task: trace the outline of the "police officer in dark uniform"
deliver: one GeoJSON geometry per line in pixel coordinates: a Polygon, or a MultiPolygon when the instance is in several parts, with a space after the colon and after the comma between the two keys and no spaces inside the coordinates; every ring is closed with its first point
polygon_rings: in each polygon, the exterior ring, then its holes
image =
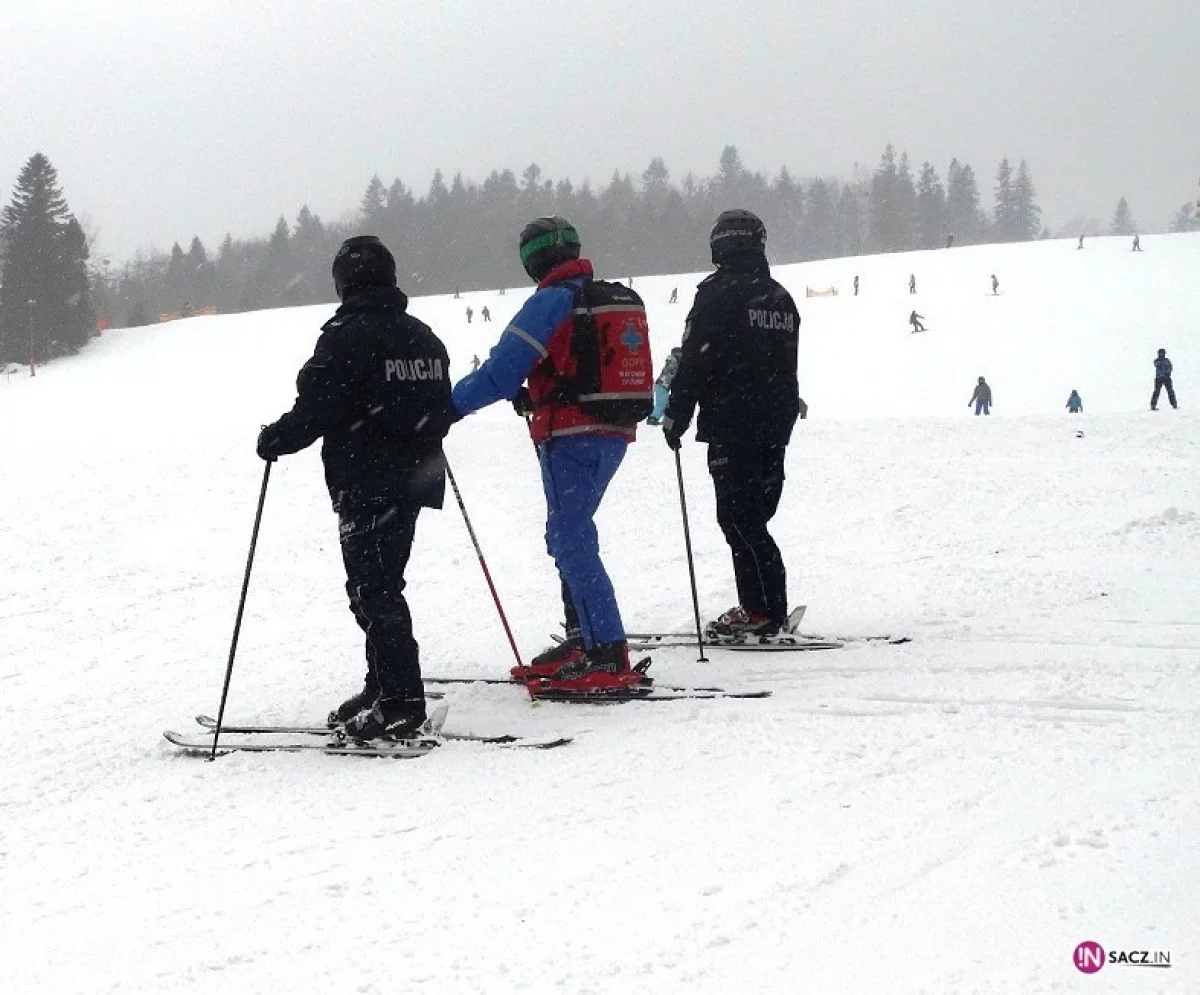
{"type": "Polygon", "coordinates": [[[256,452],[266,461],[299,451],[321,438],[326,481],[340,524],[340,540],[351,610],[366,635],[367,672],[364,689],[329,714],[330,726],[343,725],[350,736],[363,739],[411,736],[426,720],[424,692],[403,578],[421,507],[442,507],[446,472],[441,443],[457,416],[451,401],[448,352],[429,327],[407,313],[407,296],[396,287],[395,260],[376,236],[356,236],[345,241],[334,258],[331,274],[342,306],[323,327],[312,358],[300,369],[294,408],[260,432],[256,452]]]}
{"type": "Polygon", "coordinates": [[[685,327],[681,357],[663,424],[665,440],[672,449],[678,449],[698,404],[697,441],[709,443],[708,464],[714,482],[718,520],[731,549],[740,604],[708,625],[714,635],[771,635],[785,626],[788,614],[785,569],[779,549],[766,528],[777,508],[783,489],[785,451],[800,409],[797,376],[798,332],[801,320],[792,297],[771,275],[765,253],[766,231],[762,221],[748,210],[729,210],[719,216],[710,235],[711,258],[718,269],[700,284],[685,327]]]}

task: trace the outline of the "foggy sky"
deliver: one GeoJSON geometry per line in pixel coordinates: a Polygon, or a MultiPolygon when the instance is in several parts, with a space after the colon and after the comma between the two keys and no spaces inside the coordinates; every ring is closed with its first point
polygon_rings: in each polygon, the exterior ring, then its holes
{"type": "Polygon", "coordinates": [[[957,0],[760,0],[609,0],[605,2],[306,2],[302,0],[65,0],[0,8],[0,202],[7,204],[23,162],[39,150],[56,166],[71,208],[99,235],[98,253],[123,261],[139,247],[165,249],[198,233],[211,251],[223,235],[267,235],[281,213],[291,223],[303,203],[329,221],[353,211],[373,173],[425,193],[435,168],[481,182],[493,167],[520,170],[536,161],[547,177],[605,184],[615,168],[639,175],[653,156],[664,157],[673,179],[713,174],[723,145],[734,144],[750,170],[852,178],[854,167],[873,170],[887,141],[908,152],[914,170],[928,158],[944,179],[952,155],[974,166],[987,210],[999,158],[1028,159],[1047,226],[1055,229],[1079,213],[1110,220],[1117,198],[1125,195],[1140,226],[1163,228],[1180,205],[1200,195],[1200,4],[1193,0],[1008,0],[1004,3],[957,0]]]}

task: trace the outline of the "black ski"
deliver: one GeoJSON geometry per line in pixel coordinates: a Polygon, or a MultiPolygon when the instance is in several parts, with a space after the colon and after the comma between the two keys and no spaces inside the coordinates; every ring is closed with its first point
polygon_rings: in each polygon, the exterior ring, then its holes
{"type": "MultiPolygon", "coordinates": [[[[446,732],[443,727],[436,735],[447,741],[476,742],[486,744],[535,749],[552,749],[572,742],[572,737],[560,737],[545,739],[538,739],[508,734],[485,736],[464,733],[446,732]]],[[[221,747],[225,744],[224,735],[228,733],[234,735],[283,735],[320,736],[338,740],[337,733],[326,726],[280,725],[240,725],[228,724],[222,726],[221,747]]],[[[195,717],[197,723],[210,732],[215,731],[216,719],[202,714],[195,717]]]]}
{"type": "MultiPolygon", "coordinates": [[[[877,635],[855,636],[829,636],[801,633],[783,633],[771,636],[761,637],[752,636],[721,638],[706,637],[702,642],[705,648],[741,651],[770,652],[775,651],[791,652],[814,650],[839,649],[851,644],[867,642],[884,642],[894,646],[912,641],[910,636],[877,635]]],[[[634,633],[629,635],[631,649],[642,651],[658,648],[696,647],[696,638],[686,633],[674,632],[634,633]]]]}
{"type": "MultiPolygon", "coordinates": [[[[456,677],[433,677],[425,676],[424,682],[434,684],[472,684],[479,683],[493,685],[523,686],[522,682],[514,678],[456,677]]],[[[694,692],[725,693],[727,689],[720,687],[696,687],[656,684],[653,686],[660,690],[665,690],[677,692],[694,692]]]]}
{"type": "MultiPolygon", "coordinates": [[[[719,639],[705,638],[702,643],[705,649],[748,652],[793,652],[826,650],[843,648],[846,644],[839,641],[788,636],[778,637],[751,637],[744,639],[719,639]]],[[[662,648],[695,648],[697,644],[695,637],[680,633],[649,633],[630,636],[630,650],[644,651],[662,648]]]]}
{"type": "Polygon", "coordinates": [[[674,691],[656,688],[651,685],[636,686],[613,690],[589,692],[551,690],[546,681],[544,687],[533,692],[534,700],[570,703],[603,704],[646,701],[653,702],[724,699],[763,699],[771,696],[773,692],[766,690],[737,692],[729,691],[714,692],[694,690],[674,691]]]}

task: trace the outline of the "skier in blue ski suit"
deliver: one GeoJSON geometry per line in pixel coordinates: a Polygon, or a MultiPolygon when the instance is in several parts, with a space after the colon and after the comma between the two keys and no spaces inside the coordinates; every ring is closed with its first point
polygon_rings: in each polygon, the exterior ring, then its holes
{"type": "MultiPolygon", "coordinates": [[[[574,320],[575,291],[594,275],[590,261],[580,258],[578,235],[565,219],[555,217],[535,220],[521,236],[522,262],[539,287],[504,330],[485,363],[457,383],[451,393],[457,412],[464,416],[500,400],[512,400],[520,412],[530,417],[530,431],[538,453],[547,506],[546,545],[562,580],[568,637],[561,650],[536,658],[526,670],[562,683],[562,690],[605,690],[631,681],[626,635],[612,583],[600,558],[594,515],[636,432],[635,425],[604,424],[578,407],[556,398],[552,359],[568,339],[567,333],[574,320]]],[[[514,677],[527,673],[514,667],[514,677]]]]}

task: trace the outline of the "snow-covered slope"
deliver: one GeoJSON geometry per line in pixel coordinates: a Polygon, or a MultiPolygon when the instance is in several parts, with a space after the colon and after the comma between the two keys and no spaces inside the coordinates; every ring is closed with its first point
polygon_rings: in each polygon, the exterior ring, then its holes
{"type": "MultiPolygon", "coordinates": [[[[789,448],[787,489],[774,527],[787,560],[793,601],[810,605],[805,629],[837,634],[903,632],[914,642],[799,655],[655,653],[659,679],[775,690],[771,700],[533,708],[515,687],[453,687],[450,728],[575,735],[572,746],[542,755],[455,744],[412,764],[287,755],[230,755],[211,765],[175,754],[159,734],[217,706],[263,465],[252,452],[258,428],[290,405],[294,375],[333,306],[210,318],[106,334],[82,355],[0,384],[0,542],[6,568],[0,578],[0,942],[5,992],[1003,992],[1198,991],[1200,791],[1200,416],[1200,234],[1147,238],[1139,255],[1121,238],[968,248],[779,267],[802,309],[801,390],[812,409],[789,448]],[[1071,961],[1085,939],[1111,949],[1171,952],[1169,970],[1110,965],[1088,978],[1071,961]],[[1163,345],[1174,361],[1181,410],[1147,411],[1154,351],[1163,345]],[[965,407],[977,375],[992,382],[998,407],[984,420],[965,407]],[[931,331],[910,336],[906,316],[915,306],[931,331]],[[1072,387],[1084,396],[1083,416],[1062,411],[1072,387]],[[838,297],[803,297],[835,283],[838,297]]],[[[315,449],[280,462],[272,476],[228,706],[233,719],[315,720],[360,684],[361,637],[345,607],[336,532],[315,449]]],[[[557,622],[557,578],[542,550],[542,502],[534,458],[520,421],[503,405],[457,425],[446,446],[523,652],[537,651],[557,622]]],[[[604,550],[630,627],[687,626],[690,602],[673,460],[654,429],[642,430],[599,515],[604,550]]],[[[457,508],[422,515],[408,588],[427,673],[503,675],[511,660],[457,508]]],[[[526,292],[413,300],[411,307],[447,340],[457,377],[488,349],[526,292]]],[[[702,610],[710,616],[733,603],[729,557],[715,523],[702,446],[683,449],[702,610]]],[[[695,276],[640,277],[660,358],[680,335],[695,276]]]]}

